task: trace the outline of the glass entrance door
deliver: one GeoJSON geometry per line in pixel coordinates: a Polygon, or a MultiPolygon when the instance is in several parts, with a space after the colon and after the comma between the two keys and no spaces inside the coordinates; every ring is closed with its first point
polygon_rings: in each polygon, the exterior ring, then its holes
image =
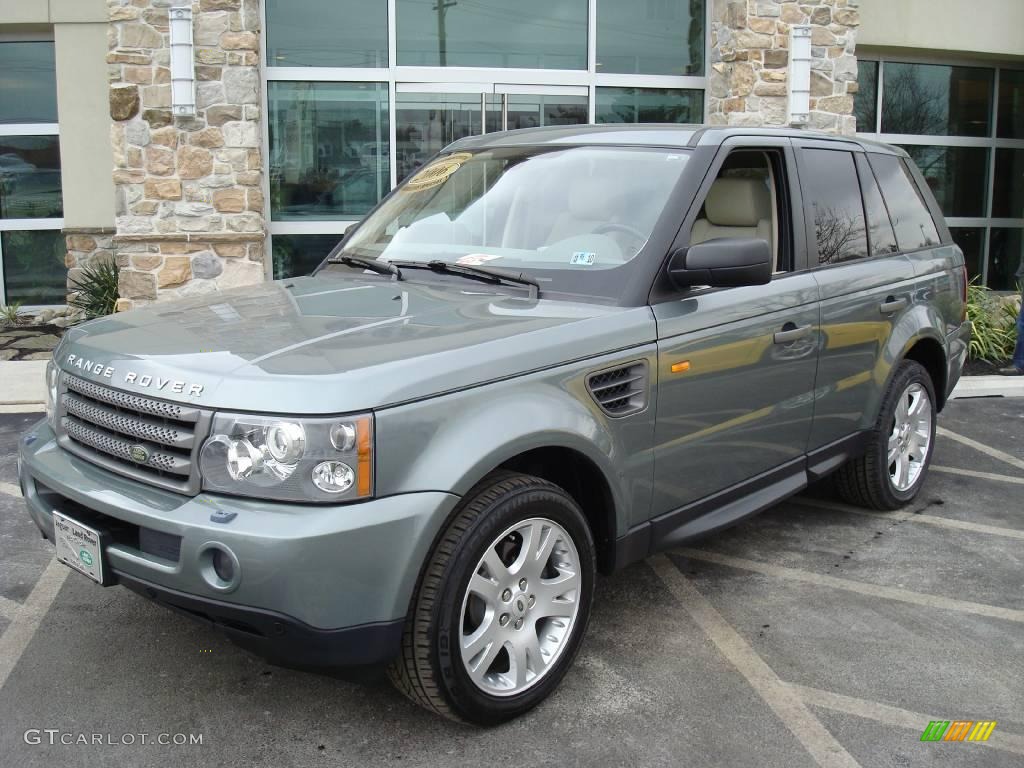
{"type": "Polygon", "coordinates": [[[395,108],[396,120],[396,161],[397,181],[402,181],[433,155],[451,142],[464,137],[489,132],[541,126],[582,124],[588,121],[587,87],[571,88],[536,86],[469,84],[397,84],[395,108]]]}

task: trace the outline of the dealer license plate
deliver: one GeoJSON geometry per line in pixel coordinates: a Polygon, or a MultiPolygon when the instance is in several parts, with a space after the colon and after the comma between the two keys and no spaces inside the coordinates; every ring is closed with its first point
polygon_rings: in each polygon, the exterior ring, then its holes
{"type": "Polygon", "coordinates": [[[103,584],[103,570],[100,537],[97,531],[55,511],[53,515],[56,550],[56,556],[58,560],[97,582],[103,584]]]}

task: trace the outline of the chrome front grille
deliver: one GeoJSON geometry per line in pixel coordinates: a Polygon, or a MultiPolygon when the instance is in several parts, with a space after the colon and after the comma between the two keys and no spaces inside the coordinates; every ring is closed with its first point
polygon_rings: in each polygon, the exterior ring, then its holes
{"type": "Polygon", "coordinates": [[[208,432],[211,413],[199,408],[161,401],[124,392],[65,373],[61,381],[58,408],[58,442],[68,451],[117,473],[177,492],[195,494],[199,491],[198,451],[208,432]]]}

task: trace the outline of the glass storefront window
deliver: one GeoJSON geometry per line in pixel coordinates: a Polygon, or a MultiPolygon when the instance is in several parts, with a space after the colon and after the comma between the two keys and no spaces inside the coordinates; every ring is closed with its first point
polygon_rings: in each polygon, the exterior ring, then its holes
{"type": "Polygon", "coordinates": [[[1024,139],[1024,70],[1015,70],[1001,69],[1000,76],[998,107],[999,113],[997,132],[998,137],[1003,138],[1024,139]]]}
{"type": "Polygon", "coordinates": [[[856,131],[866,133],[875,133],[877,128],[877,96],[878,62],[862,60],[858,62],[858,90],[854,102],[854,115],[856,119],[856,131]]]}
{"type": "Polygon", "coordinates": [[[587,69],[587,0],[520,0],[513,4],[502,0],[396,0],[397,64],[405,66],[441,66],[552,69],[587,69]]]}
{"type": "Polygon", "coordinates": [[[57,136],[10,136],[0,138],[0,218],[60,218],[63,214],[60,155],[57,136]]]}
{"type": "Polygon", "coordinates": [[[987,282],[988,287],[995,290],[1010,291],[1017,291],[1020,283],[1024,282],[1024,228],[993,228],[990,233],[990,246],[987,282]]]}
{"type": "Polygon", "coordinates": [[[1024,218],[1024,149],[996,149],[996,156],[992,216],[1000,218],[1024,218]]]}
{"type": "Polygon", "coordinates": [[[986,200],[989,150],[984,148],[907,145],[903,146],[926,179],[945,216],[964,217],[986,216],[986,200]]]}
{"type": "Polygon", "coordinates": [[[984,248],[985,229],[980,227],[966,227],[962,228],[950,228],[950,232],[954,241],[963,251],[969,279],[973,279],[982,275],[982,255],[984,248]]]}
{"type": "Polygon", "coordinates": [[[703,91],[684,89],[664,89],[617,87],[597,87],[595,119],[596,123],[698,123],[702,122],[703,91]]]}
{"type": "Polygon", "coordinates": [[[59,230],[39,230],[35,231],[10,231],[0,232],[0,251],[2,255],[5,295],[5,304],[45,305],[64,304],[66,294],[67,270],[65,266],[66,244],[63,233],[59,230]]]}
{"type": "Polygon", "coordinates": [[[704,74],[704,0],[661,0],[642,3],[630,3],[619,0],[599,0],[597,6],[597,71],[609,73],[644,74],[690,76],[704,74]]]}
{"type": "Polygon", "coordinates": [[[341,234],[317,234],[313,235],[277,235],[273,236],[272,259],[274,279],[279,279],[307,275],[320,264],[341,239],[341,234]]]}
{"type": "Polygon", "coordinates": [[[396,136],[397,174],[399,182],[417,169],[431,157],[450,142],[482,132],[481,96],[476,94],[412,93],[399,93],[396,97],[396,136]]]}
{"type": "Polygon", "coordinates": [[[358,217],[370,210],[388,190],[390,185],[389,154],[388,89],[384,83],[343,83],[271,82],[268,87],[269,113],[271,219],[281,221],[305,219],[334,220],[358,217]]]}
{"type": "Polygon", "coordinates": [[[267,65],[285,67],[309,66],[322,67],[388,67],[387,20],[387,5],[384,1],[368,2],[361,0],[266,0],[267,34],[267,65]]]}
{"type": "Polygon", "coordinates": [[[38,123],[57,122],[56,88],[54,42],[0,42],[0,123],[38,123]]]}
{"type": "MultiPolygon", "coordinates": [[[[508,94],[506,98],[507,102],[507,130],[535,127],[584,124],[588,122],[588,100],[586,96],[538,95],[508,94]]],[[[500,110],[500,96],[498,96],[498,107],[500,110]]]]}
{"type": "Polygon", "coordinates": [[[989,136],[990,128],[993,78],[994,70],[986,68],[885,62],[883,70],[882,119],[882,133],[966,136],[989,136]]]}

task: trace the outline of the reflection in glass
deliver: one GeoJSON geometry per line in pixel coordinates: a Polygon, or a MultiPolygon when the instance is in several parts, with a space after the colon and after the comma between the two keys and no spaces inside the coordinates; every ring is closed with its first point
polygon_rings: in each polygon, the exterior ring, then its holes
{"type": "Polygon", "coordinates": [[[1018,70],[1000,69],[999,99],[999,114],[997,136],[1001,138],[1024,139],[1024,70],[1018,70]]]}
{"type": "Polygon", "coordinates": [[[938,202],[945,216],[971,217],[984,216],[986,212],[986,197],[988,170],[988,150],[984,148],[968,147],[950,147],[907,145],[903,147],[921,171],[938,202]]]}
{"type": "Polygon", "coordinates": [[[1024,149],[1003,149],[996,149],[996,157],[992,216],[1002,218],[1024,218],[1024,149]]]}
{"type": "Polygon", "coordinates": [[[925,204],[901,159],[893,155],[887,155],[868,153],[867,157],[874,172],[889,212],[900,250],[905,251],[914,250],[939,244],[939,239],[935,225],[925,204]]]}
{"type": "Polygon", "coordinates": [[[481,98],[479,94],[405,93],[399,93],[396,97],[396,134],[397,176],[400,182],[450,142],[482,132],[481,98]]]}
{"type": "MultiPolygon", "coordinates": [[[[535,127],[585,124],[588,120],[588,101],[586,96],[536,95],[508,94],[506,98],[507,102],[507,130],[535,127]]],[[[496,98],[500,109],[500,94],[496,98]]]]}
{"type": "Polygon", "coordinates": [[[2,258],[6,296],[3,303],[9,304],[20,302],[26,305],[49,305],[65,303],[66,294],[67,272],[64,261],[66,253],[66,240],[61,230],[41,230],[37,231],[9,231],[0,233],[0,251],[2,258]]]}
{"type": "Polygon", "coordinates": [[[595,123],[698,123],[702,122],[703,91],[684,89],[664,89],[617,87],[597,87],[595,123]]]}
{"type": "Polygon", "coordinates": [[[397,0],[397,64],[405,66],[438,66],[558,69],[587,69],[587,22],[588,0],[517,0],[516,4],[501,0],[397,0]]]}
{"type": "Polygon", "coordinates": [[[1024,281],[1024,229],[1016,228],[992,228],[990,235],[990,247],[987,280],[988,287],[995,290],[1012,291],[1019,291],[1019,284],[1024,281]]]}
{"type": "Polygon", "coordinates": [[[270,82],[269,87],[269,113],[271,217],[275,220],[335,220],[363,215],[389,190],[388,87],[381,83],[334,83],[270,82]]]}
{"type": "Polygon", "coordinates": [[[54,42],[0,42],[0,123],[34,123],[57,122],[54,42]]]}
{"type": "Polygon", "coordinates": [[[976,227],[969,228],[951,228],[950,232],[954,241],[963,251],[969,279],[980,278],[982,261],[981,255],[984,247],[984,228],[976,227]]]}
{"type": "Polygon", "coordinates": [[[994,70],[985,68],[897,63],[887,62],[884,67],[882,103],[882,133],[932,135],[989,136],[990,132],[990,121],[993,75],[994,70]]]}
{"type": "Polygon", "coordinates": [[[59,217],[63,215],[59,142],[57,136],[0,136],[0,218],[46,218],[59,217]]]}
{"type": "Polygon", "coordinates": [[[267,66],[366,67],[388,67],[387,30],[387,4],[382,1],[366,2],[362,0],[266,0],[267,66]],[[324,23],[327,19],[338,23],[324,23]]]}
{"type": "Polygon", "coordinates": [[[877,95],[878,63],[874,61],[859,60],[858,65],[858,89],[854,102],[854,115],[856,119],[856,131],[866,133],[875,133],[877,126],[877,95]]]}
{"type": "Polygon", "coordinates": [[[895,235],[889,216],[873,173],[864,158],[860,156],[856,160],[868,225],[868,235],[870,251],[872,256],[879,256],[891,254],[899,251],[895,235]]]}
{"type": "Polygon", "coordinates": [[[597,6],[597,72],[613,73],[671,75],[703,75],[704,49],[704,0],[662,0],[658,2],[631,3],[620,0],[599,0],[597,6]]]}
{"type": "Polygon", "coordinates": [[[808,171],[805,192],[814,210],[814,222],[819,264],[831,264],[866,257],[868,253],[864,212],[852,153],[843,151],[804,149],[804,158],[808,171]]]}
{"type": "Polygon", "coordinates": [[[297,276],[307,275],[318,266],[343,237],[339,234],[318,234],[314,235],[274,235],[272,241],[273,279],[280,279],[297,276]]]}

